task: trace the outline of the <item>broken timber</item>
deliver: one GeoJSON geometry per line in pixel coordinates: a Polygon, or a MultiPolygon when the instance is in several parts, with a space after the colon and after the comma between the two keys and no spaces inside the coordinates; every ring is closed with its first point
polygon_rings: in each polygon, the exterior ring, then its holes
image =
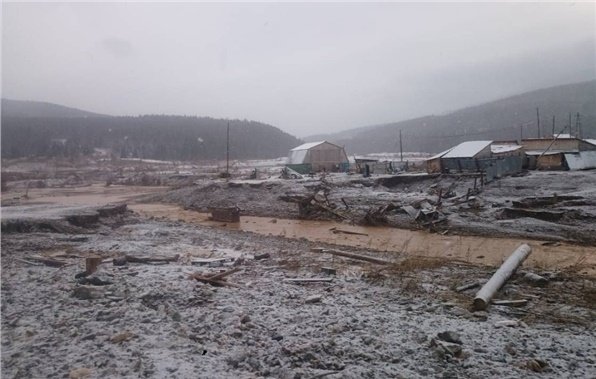
{"type": "Polygon", "coordinates": [[[492,304],[495,305],[505,306],[516,307],[524,306],[528,304],[528,300],[527,299],[524,299],[520,300],[492,300],[492,304]]]}
{"type": "Polygon", "coordinates": [[[463,291],[477,287],[478,287],[482,284],[478,281],[474,282],[459,286],[460,287],[456,287],[456,292],[463,292],[463,291]]]}
{"type": "Polygon", "coordinates": [[[512,275],[514,271],[518,268],[529,255],[531,252],[531,247],[526,244],[522,244],[517,248],[501,266],[484,286],[479,290],[474,299],[473,305],[476,310],[482,310],[486,309],[489,303],[496,293],[512,275]]]}
{"type": "Polygon", "coordinates": [[[189,274],[190,278],[203,283],[209,284],[213,286],[220,287],[227,286],[236,287],[240,287],[236,285],[225,281],[225,277],[240,270],[241,269],[237,267],[230,270],[223,272],[215,274],[210,274],[206,276],[202,275],[197,272],[189,274]]]}
{"type": "Polygon", "coordinates": [[[172,257],[138,257],[126,255],[125,257],[127,262],[132,263],[139,263],[158,264],[162,263],[175,262],[179,259],[179,255],[178,254],[172,257]]]}
{"type": "Polygon", "coordinates": [[[225,208],[210,208],[211,216],[211,220],[215,221],[236,223],[240,221],[240,209],[237,207],[229,207],[225,208]]]}
{"type": "Polygon", "coordinates": [[[334,280],[331,278],[287,278],[283,280],[284,282],[300,284],[301,283],[310,283],[327,282],[331,282],[334,280]]]}
{"type": "Polygon", "coordinates": [[[312,251],[315,252],[326,253],[330,254],[344,257],[352,259],[364,261],[377,264],[386,265],[394,263],[394,262],[389,261],[382,259],[358,254],[335,250],[319,248],[313,248],[312,251]]]}

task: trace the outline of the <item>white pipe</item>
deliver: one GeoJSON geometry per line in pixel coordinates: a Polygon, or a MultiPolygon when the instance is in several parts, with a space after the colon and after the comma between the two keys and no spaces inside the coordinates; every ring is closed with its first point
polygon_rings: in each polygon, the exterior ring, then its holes
{"type": "Polygon", "coordinates": [[[522,244],[516,249],[493,275],[489,281],[479,290],[474,299],[473,305],[476,310],[484,310],[490,301],[496,293],[504,284],[529,255],[531,252],[531,247],[526,244],[522,244]]]}

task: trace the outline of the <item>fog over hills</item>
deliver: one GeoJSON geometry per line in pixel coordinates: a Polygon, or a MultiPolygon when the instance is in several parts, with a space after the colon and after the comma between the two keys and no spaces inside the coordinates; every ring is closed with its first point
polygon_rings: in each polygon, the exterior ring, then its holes
{"type": "Polygon", "coordinates": [[[359,154],[379,152],[399,152],[399,131],[402,130],[402,142],[404,151],[439,152],[463,141],[476,139],[507,140],[518,140],[522,134],[524,138],[539,136],[536,109],[539,108],[540,118],[540,136],[552,136],[553,116],[555,117],[555,130],[559,131],[569,123],[569,114],[572,114],[572,132],[576,135],[576,114],[580,114],[581,133],[584,138],[596,138],[596,80],[584,82],[546,88],[455,111],[444,115],[433,115],[387,124],[362,127],[336,133],[313,135],[304,139],[308,141],[328,140],[341,145],[345,145],[348,152],[359,154]]]}

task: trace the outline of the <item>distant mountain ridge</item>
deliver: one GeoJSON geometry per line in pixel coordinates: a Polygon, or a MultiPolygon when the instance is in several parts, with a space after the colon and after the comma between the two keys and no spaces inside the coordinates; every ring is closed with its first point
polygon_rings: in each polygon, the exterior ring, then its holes
{"type": "Polygon", "coordinates": [[[518,140],[523,132],[523,138],[538,137],[537,108],[540,114],[540,136],[552,135],[552,120],[555,115],[555,128],[558,133],[569,121],[569,113],[572,113],[572,130],[575,135],[576,113],[580,114],[581,131],[584,138],[596,138],[596,79],[586,82],[576,83],[537,90],[466,108],[442,115],[431,115],[389,124],[362,127],[336,133],[305,137],[306,141],[328,140],[339,145],[344,145],[349,154],[360,154],[386,152],[397,152],[399,148],[399,131],[402,130],[402,143],[404,151],[436,153],[467,140],[518,140]]]}
{"type": "Polygon", "coordinates": [[[53,104],[34,102],[22,102],[14,100],[2,100],[2,136],[1,140],[2,158],[15,158],[31,156],[64,157],[74,157],[91,154],[98,148],[107,149],[117,158],[138,158],[168,160],[215,160],[226,159],[226,133],[228,122],[230,125],[230,159],[250,159],[275,158],[287,155],[290,149],[301,144],[301,140],[273,126],[254,121],[217,119],[206,117],[151,115],[133,117],[107,116],[53,104]]]}
{"type": "Polygon", "coordinates": [[[61,118],[84,117],[108,117],[110,116],[87,111],[46,102],[32,101],[25,101],[6,99],[2,98],[1,103],[2,115],[9,117],[42,117],[61,118]]]}

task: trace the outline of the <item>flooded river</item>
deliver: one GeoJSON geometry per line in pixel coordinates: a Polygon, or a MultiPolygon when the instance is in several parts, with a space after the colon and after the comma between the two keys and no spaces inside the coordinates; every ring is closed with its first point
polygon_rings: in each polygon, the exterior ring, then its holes
{"type": "MultiPolygon", "coordinates": [[[[117,202],[128,202],[130,209],[141,215],[149,217],[160,217],[208,226],[290,238],[304,238],[314,242],[328,243],[346,246],[351,246],[383,252],[386,257],[390,258],[392,254],[401,253],[418,256],[456,259],[472,263],[498,266],[520,243],[529,243],[534,250],[525,264],[540,269],[553,269],[581,265],[581,273],[596,276],[596,246],[582,246],[564,243],[551,244],[536,240],[532,241],[515,238],[501,238],[432,234],[426,232],[384,227],[363,227],[328,221],[313,221],[263,217],[241,216],[240,223],[225,223],[210,221],[209,214],[185,210],[178,206],[170,204],[158,204],[134,203],[139,196],[162,191],[166,189],[158,187],[105,186],[95,185],[86,187],[72,188],[37,189],[29,191],[28,198],[20,198],[15,206],[3,207],[3,217],[47,217],[53,213],[60,214],[67,208],[74,209],[84,206],[97,206],[117,202]]],[[[8,200],[5,193],[3,201],[8,200]]]]}
{"type": "Polygon", "coordinates": [[[305,238],[311,241],[329,243],[346,246],[351,246],[385,252],[387,257],[397,253],[419,256],[456,259],[472,263],[497,266],[522,243],[529,243],[534,250],[525,265],[541,269],[563,268],[579,264],[583,267],[580,272],[591,275],[596,275],[596,247],[582,246],[563,243],[552,244],[541,241],[531,241],[513,238],[493,238],[466,236],[431,234],[426,232],[384,227],[363,227],[328,221],[295,220],[264,217],[242,216],[239,223],[224,223],[209,220],[209,214],[181,209],[179,206],[166,204],[134,204],[129,207],[136,212],[145,216],[160,217],[208,226],[239,230],[266,235],[272,235],[290,238],[305,238]]]}

